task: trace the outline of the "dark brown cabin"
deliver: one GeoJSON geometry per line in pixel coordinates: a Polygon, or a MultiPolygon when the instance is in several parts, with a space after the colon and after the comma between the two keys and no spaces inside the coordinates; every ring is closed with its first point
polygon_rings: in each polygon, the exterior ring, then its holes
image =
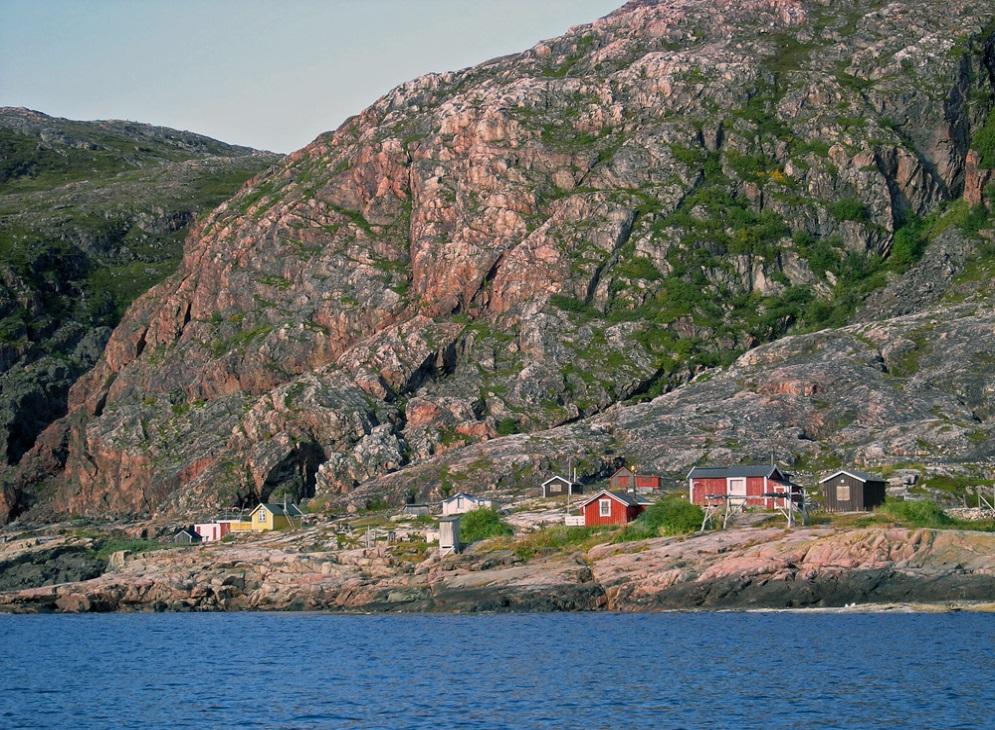
{"type": "Polygon", "coordinates": [[[869,511],[885,502],[886,482],[882,477],[850,469],[838,471],[820,480],[824,509],[829,512],[869,511]]]}
{"type": "Polygon", "coordinates": [[[609,489],[620,491],[628,491],[649,492],[662,490],[662,477],[657,475],[639,474],[635,473],[628,468],[624,466],[615,471],[609,478],[609,489]]]}

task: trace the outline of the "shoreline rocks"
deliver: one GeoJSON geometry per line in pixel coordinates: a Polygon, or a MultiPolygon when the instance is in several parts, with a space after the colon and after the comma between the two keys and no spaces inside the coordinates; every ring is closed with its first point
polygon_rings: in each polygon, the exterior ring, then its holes
{"type": "MultiPolygon", "coordinates": [[[[744,528],[680,538],[658,538],[639,542],[596,546],[587,552],[555,553],[526,561],[507,551],[476,549],[467,554],[439,558],[435,553],[416,563],[388,548],[301,551],[286,539],[171,549],[130,556],[121,566],[90,579],[0,593],[0,612],[39,612],[279,610],[314,610],[356,612],[440,612],[725,610],[865,607],[872,605],[982,606],[995,602],[995,534],[965,531],[892,528],[840,529],[820,527],[787,531],[769,528],[744,528]]],[[[307,539],[321,537],[312,530],[307,539]]]]}

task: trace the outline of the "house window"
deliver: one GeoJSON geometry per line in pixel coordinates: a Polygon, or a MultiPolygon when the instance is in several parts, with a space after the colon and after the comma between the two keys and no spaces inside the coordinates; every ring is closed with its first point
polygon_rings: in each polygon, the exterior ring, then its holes
{"type": "Polygon", "coordinates": [[[603,499],[599,501],[599,516],[604,517],[611,517],[611,499],[603,499]]]}
{"type": "Polygon", "coordinates": [[[258,517],[258,521],[262,523],[266,522],[266,513],[264,510],[260,510],[258,517]]]}
{"type": "Polygon", "coordinates": [[[850,485],[838,485],[836,489],[836,497],[838,501],[850,501],[850,485]]]}

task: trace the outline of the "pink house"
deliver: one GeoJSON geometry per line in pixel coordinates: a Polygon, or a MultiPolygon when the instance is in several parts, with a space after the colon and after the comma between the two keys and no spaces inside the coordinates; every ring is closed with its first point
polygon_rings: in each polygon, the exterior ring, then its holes
{"type": "Polygon", "coordinates": [[[194,528],[195,532],[201,536],[203,542],[215,542],[220,540],[231,531],[231,526],[230,521],[216,521],[216,522],[196,524],[194,528]]]}

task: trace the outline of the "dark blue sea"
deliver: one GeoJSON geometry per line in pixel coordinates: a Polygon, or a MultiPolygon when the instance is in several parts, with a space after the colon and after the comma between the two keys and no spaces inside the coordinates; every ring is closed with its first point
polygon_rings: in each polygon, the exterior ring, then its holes
{"type": "Polygon", "coordinates": [[[309,728],[995,728],[995,616],[977,614],[681,613],[640,615],[576,614],[448,616],[347,616],[320,614],[232,613],[0,616],[0,728],[309,728]]]}

